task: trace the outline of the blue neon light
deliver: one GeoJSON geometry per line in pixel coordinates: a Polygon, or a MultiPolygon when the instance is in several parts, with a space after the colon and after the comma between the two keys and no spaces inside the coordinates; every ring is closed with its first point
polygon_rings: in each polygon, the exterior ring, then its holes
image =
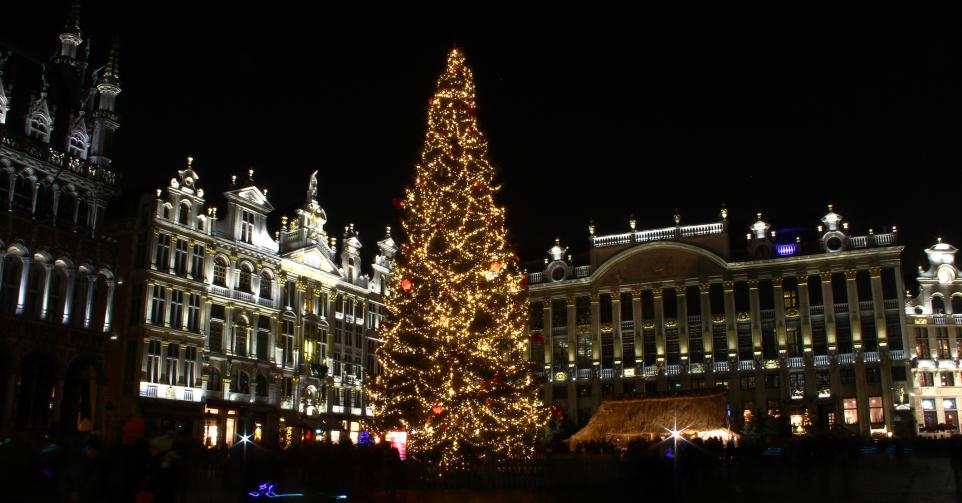
{"type": "Polygon", "coordinates": [[[279,493],[275,492],[276,483],[264,483],[259,485],[258,490],[249,492],[248,495],[253,498],[258,498],[262,496],[269,498],[296,497],[300,497],[305,496],[301,493],[279,493]]]}
{"type": "Polygon", "coordinates": [[[776,245],[776,251],[777,255],[782,256],[791,256],[796,254],[797,250],[797,244],[793,243],[787,244],[780,244],[776,245]]]}

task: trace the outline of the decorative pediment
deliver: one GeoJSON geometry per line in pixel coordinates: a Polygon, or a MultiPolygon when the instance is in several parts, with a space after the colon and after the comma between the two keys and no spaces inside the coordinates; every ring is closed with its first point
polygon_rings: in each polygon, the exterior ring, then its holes
{"type": "Polygon", "coordinates": [[[272,212],[274,208],[268,200],[265,193],[255,186],[249,186],[224,193],[226,198],[264,213],[272,212]]]}
{"type": "Polygon", "coordinates": [[[602,264],[594,275],[593,281],[603,284],[607,282],[620,283],[643,283],[672,281],[680,277],[706,277],[722,275],[726,272],[727,266],[723,259],[708,251],[691,245],[671,242],[655,242],[629,248],[602,264]]]}
{"type": "Polygon", "coordinates": [[[319,248],[311,247],[298,250],[291,253],[290,258],[295,261],[303,265],[323,272],[340,276],[340,271],[336,266],[319,248]]]}

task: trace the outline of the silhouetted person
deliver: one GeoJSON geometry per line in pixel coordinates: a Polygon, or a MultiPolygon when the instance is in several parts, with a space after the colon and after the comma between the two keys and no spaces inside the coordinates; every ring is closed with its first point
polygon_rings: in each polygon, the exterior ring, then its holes
{"type": "Polygon", "coordinates": [[[962,435],[956,435],[951,438],[949,446],[949,458],[956,487],[956,493],[962,493],[962,482],[960,482],[960,472],[962,472],[962,435]]]}

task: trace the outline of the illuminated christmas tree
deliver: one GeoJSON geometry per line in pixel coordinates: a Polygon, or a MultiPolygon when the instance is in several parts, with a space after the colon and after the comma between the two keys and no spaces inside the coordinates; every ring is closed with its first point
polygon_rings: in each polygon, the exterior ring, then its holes
{"type": "Polygon", "coordinates": [[[487,159],[487,141],[477,125],[474,80],[461,51],[453,49],[429,106],[428,127],[414,183],[396,203],[400,210],[406,238],[387,302],[392,322],[382,327],[384,343],[377,352],[383,370],[372,388],[376,420],[382,431],[398,429],[412,432],[407,449],[413,458],[435,463],[444,471],[467,468],[471,463],[487,459],[528,458],[533,452],[535,438],[548,419],[548,412],[537,404],[535,383],[523,355],[527,340],[524,330],[527,313],[525,279],[506,240],[504,209],[495,205],[494,169],[487,159]]]}

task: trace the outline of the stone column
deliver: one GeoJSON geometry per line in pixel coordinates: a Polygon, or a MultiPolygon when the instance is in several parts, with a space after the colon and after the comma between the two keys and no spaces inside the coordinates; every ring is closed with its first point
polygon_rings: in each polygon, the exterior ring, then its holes
{"type": "Polygon", "coordinates": [[[704,350],[704,365],[706,374],[713,375],[714,364],[713,353],[713,343],[711,302],[710,293],[710,283],[699,283],[699,294],[701,318],[702,341],[704,350]]]}
{"type": "Polygon", "coordinates": [[[117,284],[115,280],[109,280],[106,282],[107,286],[106,303],[105,308],[103,332],[108,333],[112,326],[113,303],[112,304],[117,284]]]}
{"type": "Polygon", "coordinates": [[[679,341],[680,365],[681,383],[684,390],[690,387],[689,361],[690,356],[689,345],[688,321],[686,290],[684,285],[675,286],[676,300],[677,325],[679,341]]]}
{"type": "Polygon", "coordinates": [[[758,288],[760,283],[755,279],[749,279],[747,283],[749,290],[751,329],[752,337],[753,355],[756,360],[760,360],[762,356],[762,339],[760,313],[760,302],[758,288]]]}
{"type": "Polygon", "coordinates": [[[41,304],[39,316],[42,319],[46,320],[49,312],[49,303],[50,285],[53,274],[54,268],[53,264],[43,264],[44,270],[44,277],[41,284],[41,290],[40,294],[41,298],[41,304]]]}
{"type": "Polygon", "coordinates": [[[784,293],[783,290],[783,278],[779,276],[772,277],[773,293],[773,300],[777,347],[779,356],[784,356],[787,352],[787,338],[785,318],[784,293]]]}
{"type": "Polygon", "coordinates": [[[568,351],[567,366],[569,370],[569,374],[574,375],[570,370],[576,368],[577,356],[577,331],[576,308],[576,297],[569,295],[566,298],[566,320],[568,351]]]}
{"type": "Polygon", "coordinates": [[[545,349],[544,354],[546,372],[549,380],[553,380],[553,369],[552,365],[553,361],[552,307],[553,302],[551,298],[543,299],[543,332],[545,349]]]}
{"type": "Polygon", "coordinates": [[[591,316],[591,323],[592,359],[593,365],[596,371],[600,366],[601,347],[600,330],[600,300],[598,292],[591,292],[590,296],[591,316]]]}
{"type": "MultiPolygon", "coordinates": [[[[871,266],[869,271],[871,286],[873,306],[873,312],[878,343],[880,353],[887,348],[888,343],[887,332],[887,328],[885,316],[884,299],[881,277],[881,267],[877,266],[871,266]]],[[[892,401],[892,397],[889,396],[883,400],[892,401]]],[[[891,407],[886,405],[886,412],[891,407]]]]}
{"type": "Polygon", "coordinates": [[[36,210],[38,198],[39,188],[40,184],[37,182],[32,183],[31,204],[31,215],[36,215],[36,210]]]}
{"type": "Polygon", "coordinates": [[[652,290],[653,295],[654,323],[656,346],[657,362],[665,365],[666,359],[666,343],[663,292],[662,288],[659,286],[652,290]]]}
{"type": "Polygon", "coordinates": [[[663,291],[662,286],[658,286],[652,289],[653,296],[654,322],[656,349],[656,363],[659,367],[659,372],[656,380],[657,390],[663,392],[667,390],[666,363],[666,342],[663,291]]]}
{"type": "Polygon", "coordinates": [[[860,310],[857,286],[857,271],[853,269],[845,270],[846,282],[846,292],[848,307],[850,330],[853,343],[853,353],[859,353],[862,348],[862,337],[860,319],[860,310]]]}
{"type": "Polygon", "coordinates": [[[623,350],[623,344],[621,320],[621,296],[620,289],[615,288],[612,293],[612,317],[613,359],[614,392],[620,395],[623,391],[622,372],[623,350]]]}
{"type": "Polygon", "coordinates": [[[728,342],[728,357],[730,362],[734,361],[736,365],[736,369],[729,369],[735,373],[737,370],[738,352],[736,318],[737,317],[735,305],[734,292],[734,281],[729,280],[723,282],[724,294],[724,303],[725,319],[728,342]]]}
{"type": "Polygon", "coordinates": [[[837,343],[835,327],[835,317],[834,298],[832,286],[832,272],[825,271],[820,273],[824,313],[825,329],[828,346],[830,354],[834,354],[837,349],[837,343]]]}
{"type": "Polygon", "coordinates": [[[22,262],[18,294],[18,298],[16,308],[16,314],[21,315],[24,313],[26,296],[30,271],[30,266],[32,261],[31,257],[24,256],[20,257],[22,262]]]}
{"type": "Polygon", "coordinates": [[[811,319],[810,298],[808,289],[809,287],[808,281],[809,277],[806,272],[800,272],[796,275],[798,286],[798,291],[799,311],[803,349],[803,354],[809,357],[813,350],[813,340],[811,319]]]}
{"type": "MultiPolygon", "coordinates": [[[[568,379],[566,384],[568,397],[567,404],[568,408],[566,412],[570,417],[577,418],[578,405],[580,400],[577,391],[580,370],[577,365],[577,335],[576,298],[572,294],[566,297],[566,315],[568,351],[568,358],[567,371],[568,379]]],[[[597,321],[598,307],[597,296],[592,296],[592,328],[597,327],[597,321]]],[[[592,384],[597,377],[592,376],[592,384]]]]}
{"type": "Polygon", "coordinates": [[[632,298],[632,308],[634,339],[634,343],[636,376],[640,375],[643,371],[644,363],[644,341],[643,322],[641,296],[642,292],[640,288],[635,288],[631,290],[632,298]]]}

